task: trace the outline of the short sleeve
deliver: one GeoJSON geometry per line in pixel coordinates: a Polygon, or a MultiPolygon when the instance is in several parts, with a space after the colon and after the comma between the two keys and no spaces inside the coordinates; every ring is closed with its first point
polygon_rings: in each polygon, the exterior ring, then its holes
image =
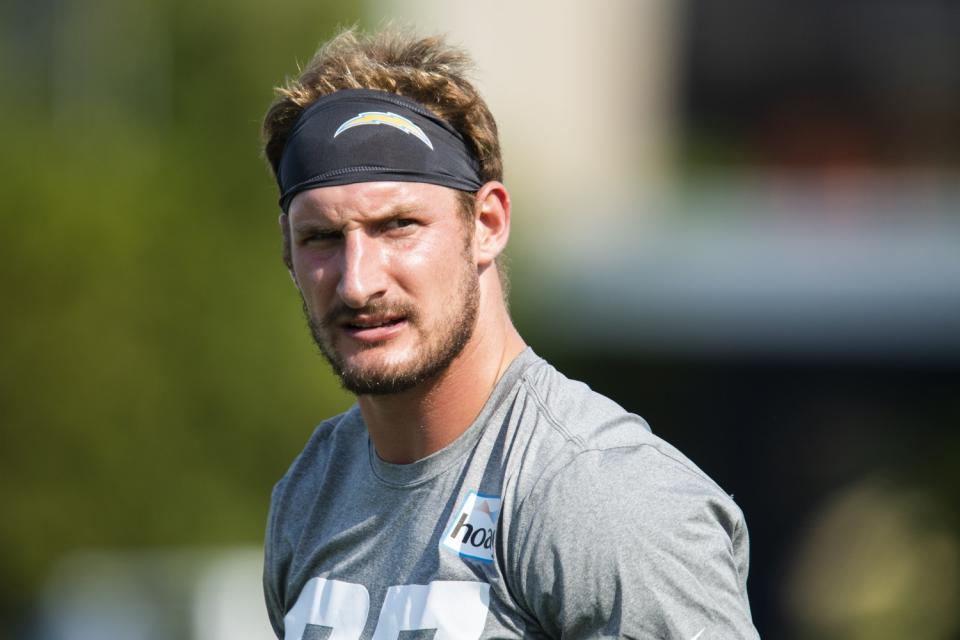
{"type": "Polygon", "coordinates": [[[647,444],[604,450],[589,450],[578,453],[557,471],[542,478],[519,507],[512,528],[519,544],[511,552],[518,594],[525,609],[550,637],[601,637],[731,639],[759,637],[751,621],[746,589],[748,542],[742,515],[735,503],[693,465],[647,444]]]}

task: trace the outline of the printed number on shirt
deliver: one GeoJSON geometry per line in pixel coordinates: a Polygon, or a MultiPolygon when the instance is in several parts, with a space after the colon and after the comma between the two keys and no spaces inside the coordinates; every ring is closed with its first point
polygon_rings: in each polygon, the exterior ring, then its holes
{"type": "MultiPolygon", "coordinates": [[[[435,581],[425,585],[399,585],[388,587],[373,636],[373,640],[396,640],[401,631],[436,629],[434,640],[474,640],[480,637],[484,627],[489,606],[489,585],[484,583],[461,581],[435,581]]],[[[332,629],[327,640],[359,640],[366,624],[370,607],[369,593],[363,585],[314,577],[305,584],[295,605],[284,618],[285,640],[304,640],[308,626],[314,625],[332,629]]]]}

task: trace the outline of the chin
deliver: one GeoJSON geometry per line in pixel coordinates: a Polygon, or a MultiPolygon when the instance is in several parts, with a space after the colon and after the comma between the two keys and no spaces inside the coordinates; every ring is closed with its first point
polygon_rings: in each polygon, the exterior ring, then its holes
{"type": "Polygon", "coordinates": [[[400,372],[409,367],[415,366],[417,353],[414,348],[401,345],[391,344],[394,340],[374,345],[366,345],[359,347],[353,346],[338,351],[337,358],[345,369],[368,370],[373,373],[379,371],[385,374],[392,372],[400,372]]]}
{"type": "Polygon", "coordinates": [[[407,352],[406,357],[389,357],[364,359],[360,353],[358,358],[349,358],[339,362],[331,361],[344,389],[358,395],[386,395],[404,392],[435,380],[446,371],[459,352],[451,351],[444,354],[439,358],[426,357],[419,351],[407,352]]]}
{"type": "Polygon", "coordinates": [[[383,347],[372,347],[347,355],[342,353],[334,358],[328,358],[344,389],[356,395],[386,395],[408,390],[423,382],[425,378],[422,366],[412,354],[391,354],[383,347]]]}
{"type": "Polygon", "coordinates": [[[389,379],[408,376],[412,368],[404,363],[385,362],[381,360],[360,360],[348,359],[342,363],[339,374],[343,377],[347,376],[352,378],[371,379],[389,379]]]}

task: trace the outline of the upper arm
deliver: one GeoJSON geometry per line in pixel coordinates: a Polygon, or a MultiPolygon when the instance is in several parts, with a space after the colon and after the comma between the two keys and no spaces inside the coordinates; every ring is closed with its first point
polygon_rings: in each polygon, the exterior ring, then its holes
{"type": "Polygon", "coordinates": [[[707,479],[647,445],[599,451],[582,451],[552,477],[541,480],[519,509],[518,523],[524,530],[514,556],[521,596],[527,609],[549,635],[566,637],[625,636],[641,638],[691,638],[705,628],[703,638],[755,638],[746,595],[746,533],[738,507],[707,479]]]}

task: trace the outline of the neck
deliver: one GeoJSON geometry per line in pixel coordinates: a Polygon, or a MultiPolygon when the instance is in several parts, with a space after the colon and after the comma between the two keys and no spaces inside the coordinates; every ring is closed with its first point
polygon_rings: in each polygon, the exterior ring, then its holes
{"type": "Polygon", "coordinates": [[[443,448],[458,438],[472,424],[510,363],[526,346],[512,324],[504,307],[493,322],[478,323],[473,336],[447,369],[435,378],[405,392],[381,396],[359,395],[358,403],[377,453],[385,461],[397,464],[407,464],[423,458],[443,448]]]}

